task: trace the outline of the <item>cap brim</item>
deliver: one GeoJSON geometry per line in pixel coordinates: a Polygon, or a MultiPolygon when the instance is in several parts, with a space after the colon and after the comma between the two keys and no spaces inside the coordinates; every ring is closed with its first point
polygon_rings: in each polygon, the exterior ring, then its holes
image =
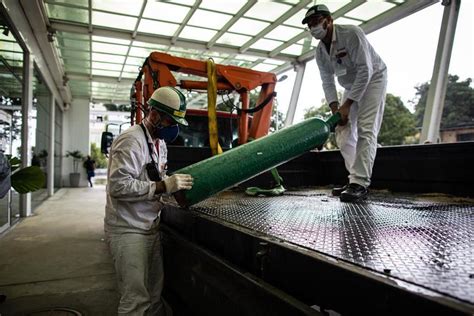
{"type": "Polygon", "coordinates": [[[316,12],[311,15],[306,17],[302,20],[302,24],[306,24],[307,23],[310,18],[311,20],[311,18],[319,15],[320,16],[330,16],[330,13],[329,12],[325,13],[327,12],[318,11],[320,12],[316,12]]]}

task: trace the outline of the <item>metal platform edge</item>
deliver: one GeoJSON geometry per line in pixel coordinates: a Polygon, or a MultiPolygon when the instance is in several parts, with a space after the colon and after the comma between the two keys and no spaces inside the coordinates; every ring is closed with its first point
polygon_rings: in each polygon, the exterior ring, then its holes
{"type": "Polygon", "coordinates": [[[173,315],[177,316],[204,315],[227,315],[231,316],[254,315],[265,315],[280,316],[291,315],[322,316],[323,314],[259,279],[241,270],[210,252],[192,242],[172,228],[164,225],[161,228],[164,253],[165,281],[164,296],[173,308],[173,315]]]}
{"type": "Polygon", "coordinates": [[[366,269],[351,263],[268,236],[201,213],[169,205],[162,213],[162,223],[186,238],[191,242],[240,269],[303,302],[309,306],[316,305],[345,314],[356,314],[374,312],[389,315],[412,313],[462,315],[473,315],[474,307],[468,303],[395,278],[390,276],[366,269]]]}

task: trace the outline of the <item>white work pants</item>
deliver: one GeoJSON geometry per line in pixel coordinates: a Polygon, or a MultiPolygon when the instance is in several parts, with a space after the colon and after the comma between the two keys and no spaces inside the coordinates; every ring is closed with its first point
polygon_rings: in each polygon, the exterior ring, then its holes
{"type": "Polygon", "coordinates": [[[114,232],[106,231],[106,239],[110,248],[114,262],[117,275],[119,292],[121,296],[118,311],[118,315],[135,315],[139,316],[146,315],[166,315],[165,308],[161,296],[163,285],[163,268],[161,244],[158,230],[148,234],[133,232],[128,228],[122,232],[118,229],[114,228],[114,232]]]}
{"type": "MultiPolygon", "coordinates": [[[[382,122],[385,103],[387,80],[387,72],[385,71],[373,76],[362,99],[358,102],[354,102],[350,109],[349,118],[350,124],[345,128],[350,128],[350,132],[341,127],[336,128],[336,133],[341,133],[335,137],[343,140],[338,145],[344,160],[346,168],[349,173],[349,183],[355,183],[367,187],[370,185],[373,165],[375,159],[377,147],[377,138],[382,122]]],[[[347,96],[348,90],[345,90],[343,98],[343,103],[347,96]]]]}

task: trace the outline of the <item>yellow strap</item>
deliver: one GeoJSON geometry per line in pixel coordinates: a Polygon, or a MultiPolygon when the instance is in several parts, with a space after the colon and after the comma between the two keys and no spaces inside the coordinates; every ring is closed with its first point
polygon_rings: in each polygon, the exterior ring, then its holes
{"type": "Polygon", "coordinates": [[[221,147],[218,141],[218,131],[216,110],[217,90],[217,79],[216,68],[213,59],[209,58],[207,62],[208,86],[207,92],[208,96],[208,117],[209,137],[209,141],[211,150],[213,155],[220,154],[223,152],[221,147]]]}

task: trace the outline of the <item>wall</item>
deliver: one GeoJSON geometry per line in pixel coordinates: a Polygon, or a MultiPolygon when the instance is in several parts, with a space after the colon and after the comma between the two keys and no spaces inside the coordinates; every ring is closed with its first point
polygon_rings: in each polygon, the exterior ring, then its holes
{"type": "MultiPolygon", "coordinates": [[[[443,143],[454,143],[460,141],[458,138],[459,136],[457,135],[461,135],[468,134],[473,135],[474,133],[474,128],[461,128],[457,129],[445,130],[440,131],[440,136],[442,144],[443,143]]],[[[472,136],[467,139],[465,140],[472,140],[472,136]]]]}
{"type": "MultiPolygon", "coordinates": [[[[73,170],[73,160],[69,157],[65,157],[67,151],[72,151],[79,150],[84,155],[88,155],[90,150],[89,145],[89,99],[74,99],[69,110],[65,111],[63,117],[63,129],[64,133],[63,144],[63,169],[62,182],[64,186],[70,186],[69,175],[73,170]]],[[[83,187],[87,186],[87,178],[85,170],[81,163],[79,167],[79,171],[81,174],[81,179],[80,186],[83,187]]]]}

